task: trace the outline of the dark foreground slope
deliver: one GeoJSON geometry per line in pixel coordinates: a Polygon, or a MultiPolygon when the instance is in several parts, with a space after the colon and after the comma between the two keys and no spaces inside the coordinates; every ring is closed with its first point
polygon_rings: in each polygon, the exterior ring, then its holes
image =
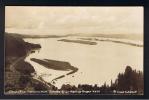
{"type": "MultiPolygon", "coordinates": [[[[25,61],[24,60],[30,51],[34,49],[39,49],[42,47],[38,44],[31,44],[26,42],[20,37],[18,37],[12,34],[5,34],[5,85],[5,93],[8,94],[14,94],[14,91],[32,91],[43,90],[47,90],[47,88],[40,82],[34,79],[33,78],[33,74],[35,74],[35,71],[32,65],[25,61]]],[[[21,92],[17,93],[20,94],[21,94],[21,92]]]]}

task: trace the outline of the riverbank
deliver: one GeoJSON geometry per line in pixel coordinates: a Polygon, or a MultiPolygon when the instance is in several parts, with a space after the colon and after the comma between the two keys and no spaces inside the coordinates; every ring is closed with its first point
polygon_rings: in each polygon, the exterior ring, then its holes
{"type": "MultiPolygon", "coordinates": [[[[4,83],[5,89],[5,94],[14,95],[12,94],[18,93],[15,91],[31,91],[44,90],[48,90],[46,86],[38,80],[33,78],[35,75],[36,74],[33,66],[29,63],[24,60],[29,54],[33,50],[39,49],[42,47],[38,44],[33,44],[26,42],[20,37],[16,37],[15,35],[5,34],[5,53],[6,51],[5,58],[5,85],[4,83]]],[[[25,93],[20,93],[23,94],[25,93]]],[[[18,94],[20,94],[19,92],[18,94]]]]}

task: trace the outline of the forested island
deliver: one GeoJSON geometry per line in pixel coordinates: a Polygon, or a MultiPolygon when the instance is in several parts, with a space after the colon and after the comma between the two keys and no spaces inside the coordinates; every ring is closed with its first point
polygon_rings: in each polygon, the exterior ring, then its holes
{"type": "Polygon", "coordinates": [[[61,61],[46,59],[42,60],[34,58],[31,58],[31,60],[41,65],[46,67],[47,68],[57,70],[65,70],[63,71],[72,70],[76,70],[77,68],[73,66],[71,66],[71,64],[69,62],[61,61]]]}
{"type": "Polygon", "coordinates": [[[76,43],[91,45],[96,45],[98,43],[95,42],[83,40],[73,40],[65,39],[61,39],[57,41],[69,42],[76,43]]]}

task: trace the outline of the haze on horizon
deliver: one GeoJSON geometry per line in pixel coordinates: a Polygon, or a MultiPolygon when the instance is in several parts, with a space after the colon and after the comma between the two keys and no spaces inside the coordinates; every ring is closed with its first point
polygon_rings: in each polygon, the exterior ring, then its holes
{"type": "Polygon", "coordinates": [[[48,7],[44,6],[40,7],[36,6],[6,6],[5,11],[5,31],[8,32],[23,34],[40,34],[55,35],[60,34],[58,35],[65,34],[83,33],[86,34],[138,34],[143,35],[143,7],[139,6],[131,7],[132,6],[122,7],[108,7],[104,6],[100,7],[77,7],[79,6],[73,7],[57,7],[59,6],[52,7],[48,7]]]}

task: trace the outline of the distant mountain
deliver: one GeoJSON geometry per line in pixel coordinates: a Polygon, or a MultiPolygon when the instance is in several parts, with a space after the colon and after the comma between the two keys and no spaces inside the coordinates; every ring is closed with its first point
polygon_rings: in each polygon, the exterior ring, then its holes
{"type": "MultiPolygon", "coordinates": [[[[30,35],[22,34],[13,33],[9,34],[10,36],[22,38],[56,38],[65,37],[69,35],[30,35]]],[[[8,34],[7,32],[6,34],[8,34]]]]}
{"type": "Polygon", "coordinates": [[[29,35],[23,34],[11,33],[13,34],[9,34],[15,36],[15,37],[26,38],[54,38],[69,37],[73,36],[88,37],[98,37],[109,38],[124,39],[134,40],[138,40],[142,41],[143,39],[143,34],[106,34],[98,33],[100,34],[94,33],[89,33],[91,34],[85,33],[76,33],[61,35],[40,35],[42,34],[38,35],[31,35],[27,34],[29,35]]]}

